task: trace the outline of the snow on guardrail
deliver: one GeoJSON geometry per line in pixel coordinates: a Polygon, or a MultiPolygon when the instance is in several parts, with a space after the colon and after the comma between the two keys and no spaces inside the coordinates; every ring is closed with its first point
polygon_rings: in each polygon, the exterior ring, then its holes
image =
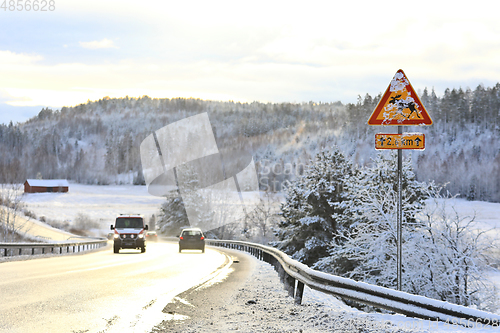
{"type": "Polygon", "coordinates": [[[88,241],[60,241],[56,243],[0,243],[0,258],[5,257],[9,257],[23,255],[34,255],[53,254],[74,253],[91,250],[107,246],[108,242],[107,239],[101,238],[94,240],[88,241]]]}

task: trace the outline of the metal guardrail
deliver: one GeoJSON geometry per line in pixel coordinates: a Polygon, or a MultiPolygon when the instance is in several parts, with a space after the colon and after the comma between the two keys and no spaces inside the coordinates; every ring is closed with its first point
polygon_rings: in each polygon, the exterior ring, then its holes
{"type": "Polygon", "coordinates": [[[477,327],[477,325],[490,325],[497,328],[500,324],[500,316],[490,313],[442,301],[432,299],[357,281],[314,270],[303,264],[290,258],[284,253],[274,248],[259,244],[240,241],[217,240],[207,239],[205,243],[209,245],[234,249],[248,252],[256,257],[273,265],[290,296],[295,299],[295,304],[301,304],[305,285],[318,291],[345,299],[410,316],[428,320],[441,321],[468,327],[477,327]]]}
{"type": "Polygon", "coordinates": [[[81,241],[77,242],[73,241],[69,242],[49,243],[0,243],[0,257],[6,257],[24,255],[60,254],[67,253],[76,253],[100,248],[107,245],[107,239],[99,238],[101,239],[90,241],[81,241]]]}

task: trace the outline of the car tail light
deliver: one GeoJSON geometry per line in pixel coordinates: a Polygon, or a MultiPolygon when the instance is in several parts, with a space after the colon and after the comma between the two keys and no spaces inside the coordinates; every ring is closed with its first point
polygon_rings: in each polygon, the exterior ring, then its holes
{"type": "Polygon", "coordinates": [[[183,240],[183,237],[181,235],[180,239],[183,240]]]}
{"type": "Polygon", "coordinates": [[[204,240],[204,237],[202,236],[201,235],[200,240],[204,240]]]}

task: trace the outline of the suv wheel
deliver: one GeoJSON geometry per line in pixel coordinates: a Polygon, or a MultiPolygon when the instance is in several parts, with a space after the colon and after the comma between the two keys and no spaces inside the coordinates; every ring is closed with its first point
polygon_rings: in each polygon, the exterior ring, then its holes
{"type": "Polygon", "coordinates": [[[144,253],[146,250],[145,246],[142,246],[141,249],[141,253],[144,253]]]}
{"type": "Polygon", "coordinates": [[[115,246],[114,247],[114,253],[119,253],[119,247],[115,246]]]}

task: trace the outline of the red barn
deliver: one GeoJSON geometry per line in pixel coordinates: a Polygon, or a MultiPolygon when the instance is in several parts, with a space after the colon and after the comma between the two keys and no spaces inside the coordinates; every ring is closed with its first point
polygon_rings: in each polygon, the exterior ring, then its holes
{"type": "Polygon", "coordinates": [[[24,192],[27,193],[55,192],[69,192],[69,184],[67,180],[61,179],[42,180],[36,179],[27,179],[24,184],[24,192]]]}

